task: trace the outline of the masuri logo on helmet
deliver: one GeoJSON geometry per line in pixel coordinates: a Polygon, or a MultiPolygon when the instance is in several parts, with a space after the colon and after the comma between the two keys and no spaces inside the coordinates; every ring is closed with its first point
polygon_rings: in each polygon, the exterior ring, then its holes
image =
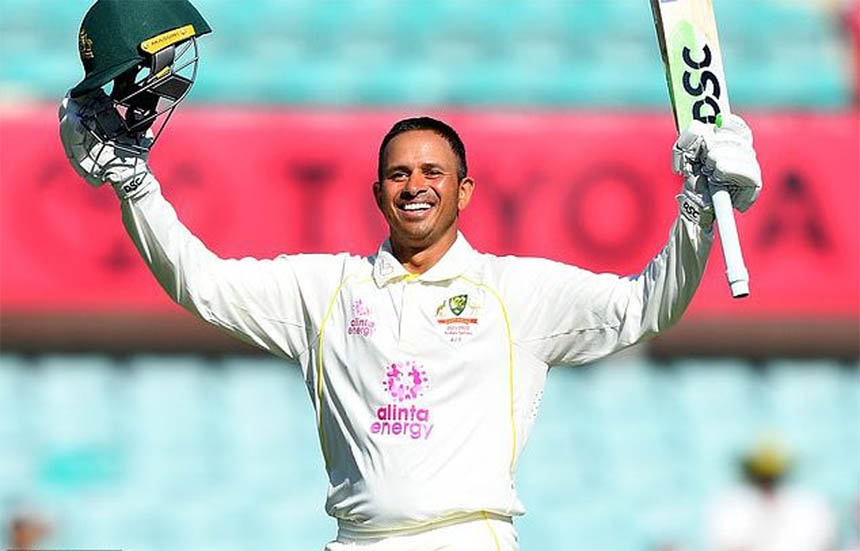
{"type": "Polygon", "coordinates": [[[185,98],[195,79],[198,59],[196,38],[211,32],[211,27],[188,0],[97,0],[84,16],[78,37],[79,51],[85,74],[83,80],[70,90],[70,97],[77,98],[95,92],[112,83],[110,98],[119,115],[119,125],[116,116],[95,116],[87,127],[99,140],[105,142],[121,142],[126,145],[142,142],[140,138],[150,129],[160,115],[164,115],[153,138],[146,141],[149,147],[157,138],[176,106],[185,98]]]}

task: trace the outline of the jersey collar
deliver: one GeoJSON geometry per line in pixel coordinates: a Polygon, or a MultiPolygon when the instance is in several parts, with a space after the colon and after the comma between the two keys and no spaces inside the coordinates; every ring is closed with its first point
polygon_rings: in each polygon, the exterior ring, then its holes
{"type": "Polygon", "coordinates": [[[378,287],[382,287],[391,282],[413,279],[430,282],[438,282],[450,280],[462,275],[469,270],[478,254],[459,231],[456,239],[451,247],[436,264],[423,274],[412,274],[407,271],[394,256],[391,249],[390,240],[387,240],[381,244],[373,263],[373,277],[378,287]]]}

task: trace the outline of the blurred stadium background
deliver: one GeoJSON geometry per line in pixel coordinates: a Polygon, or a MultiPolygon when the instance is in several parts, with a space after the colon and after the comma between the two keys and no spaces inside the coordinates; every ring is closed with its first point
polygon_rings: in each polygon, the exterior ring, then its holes
{"type": "MultiPolygon", "coordinates": [[[[442,0],[274,1],[194,0],[215,31],[202,40],[199,79],[153,154],[153,166],[184,221],[222,255],[270,256],[281,252],[349,250],[370,253],[385,234],[369,196],[378,141],[396,119],[416,112],[442,116],[462,131],[479,184],[477,200],[466,214],[466,235],[484,251],[548,256],[598,270],[635,273],[661,245],[674,213],[673,193],[679,184],[668,169],[674,129],[648,5],[645,0],[442,0]]],[[[268,548],[319,549],[335,532],[322,510],[326,483],[308,399],[296,369],[255,353],[184,315],[163,296],[124,236],[112,193],[87,189],[66,164],[56,131],[56,104],[81,75],[76,49],[78,25],[90,2],[83,0],[0,0],[0,476],[0,513],[8,542],[15,518],[48,527],[41,548],[204,549],[268,548]]],[[[752,298],[732,303],[715,250],[702,288],[683,323],[654,342],[596,366],[551,371],[541,412],[520,466],[518,486],[529,513],[518,522],[523,550],[703,549],[707,510],[714,496],[738,482],[738,460],[762,435],[781,440],[793,457],[789,483],[824,498],[837,518],[839,549],[857,545],[860,490],[860,274],[857,2],[817,0],[715,0],[733,106],[755,129],[767,187],[757,207],[738,221],[753,281],[752,298]]]]}

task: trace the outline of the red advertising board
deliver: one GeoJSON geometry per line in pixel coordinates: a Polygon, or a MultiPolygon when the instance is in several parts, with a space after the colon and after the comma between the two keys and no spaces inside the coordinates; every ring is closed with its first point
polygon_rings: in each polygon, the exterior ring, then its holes
{"type": "MultiPolygon", "coordinates": [[[[476,195],[462,219],[463,232],[478,249],[494,253],[550,257],[601,272],[636,273],[661,248],[676,212],[675,195],[681,183],[669,170],[674,129],[666,113],[436,112],[458,129],[466,143],[471,173],[477,181],[476,195]]],[[[394,121],[408,113],[272,111],[195,106],[180,109],[151,156],[152,167],[185,223],[220,255],[271,257],[280,253],[331,251],[373,252],[386,233],[371,197],[378,143],[394,121]]],[[[753,210],[737,219],[751,279],[752,296],[742,301],[731,300],[725,281],[723,261],[716,247],[689,316],[804,317],[856,317],[860,308],[860,173],[857,114],[748,114],[765,177],[765,190],[753,210]]],[[[5,311],[52,312],[87,311],[157,312],[175,309],[141,262],[121,226],[117,199],[109,190],[89,188],[68,166],[58,137],[55,107],[0,114],[0,307],[5,311]]]]}

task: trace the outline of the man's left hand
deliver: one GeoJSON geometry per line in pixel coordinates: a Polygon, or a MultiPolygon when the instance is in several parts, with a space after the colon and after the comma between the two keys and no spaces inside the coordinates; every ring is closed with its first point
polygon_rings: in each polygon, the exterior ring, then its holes
{"type": "Polygon", "coordinates": [[[762,186],[761,170],[753,146],[752,133],[746,123],[738,115],[729,115],[722,126],[717,128],[694,121],[690,126],[681,133],[673,149],[673,171],[684,175],[687,181],[684,192],[696,196],[697,201],[705,208],[710,208],[710,195],[721,189],[726,189],[731,196],[733,206],[743,213],[758,199],[762,186]],[[703,185],[705,178],[709,189],[705,190],[703,185]]]}

